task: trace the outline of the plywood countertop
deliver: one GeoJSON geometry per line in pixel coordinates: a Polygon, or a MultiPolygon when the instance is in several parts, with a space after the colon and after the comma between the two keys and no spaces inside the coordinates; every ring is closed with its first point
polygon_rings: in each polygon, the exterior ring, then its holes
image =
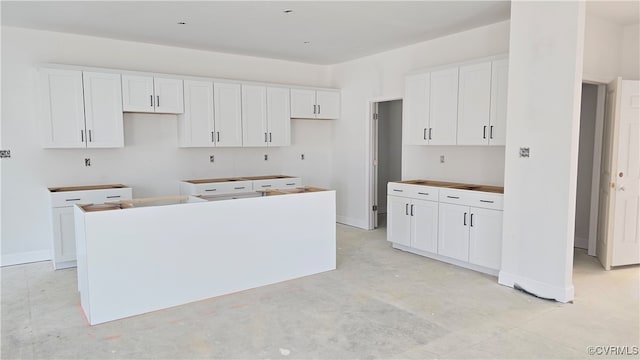
{"type": "Polygon", "coordinates": [[[118,189],[124,188],[128,188],[128,186],[121,184],[108,184],[106,185],[91,185],[81,186],[59,187],[52,187],[47,189],[51,192],[61,192],[76,191],[95,190],[118,189]]]}
{"type": "Polygon", "coordinates": [[[263,176],[247,176],[239,177],[217,178],[203,179],[185,180],[182,181],[194,184],[215,183],[224,182],[243,181],[262,180],[283,179],[294,178],[294,176],[282,175],[265,175],[263,176]]]}
{"type": "Polygon", "coordinates": [[[410,180],[400,181],[397,183],[416,185],[439,187],[464,190],[480,191],[484,192],[497,193],[504,194],[504,188],[496,186],[484,185],[461,183],[447,182],[441,181],[425,180],[419,179],[417,180],[410,180]]]}

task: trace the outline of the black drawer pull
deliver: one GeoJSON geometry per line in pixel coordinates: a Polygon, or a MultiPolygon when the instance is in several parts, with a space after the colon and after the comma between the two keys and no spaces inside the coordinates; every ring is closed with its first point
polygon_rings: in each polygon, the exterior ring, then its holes
{"type": "Polygon", "coordinates": [[[459,197],[457,196],[447,196],[447,198],[455,199],[459,199],[459,197]]]}
{"type": "Polygon", "coordinates": [[[487,203],[494,203],[494,201],[484,200],[480,200],[480,202],[487,203]]]}
{"type": "Polygon", "coordinates": [[[267,188],[265,187],[270,187],[273,185],[269,184],[265,184],[267,185],[263,185],[260,187],[267,188]]]}
{"type": "Polygon", "coordinates": [[[419,195],[429,195],[429,193],[418,192],[419,195]]]}
{"type": "Polygon", "coordinates": [[[235,190],[245,189],[244,185],[243,187],[234,187],[235,190]]]}
{"type": "Polygon", "coordinates": [[[296,183],[286,183],[287,186],[292,186],[296,185],[296,183]]]}
{"type": "Polygon", "coordinates": [[[119,198],[122,196],[118,195],[114,195],[110,196],[106,196],[106,198],[111,199],[115,198],[119,198]]]}
{"type": "Polygon", "coordinates": [[[210,192],[215,191],[218,189],[205,189],[206,192],[210,192]]]}
{"type": "Polygon", "coordinates": [[[394,192],[403,192],[403,190],[397,189],[393,189],[394,192]]]}
{"type": "Polygon", "coordinates": [[[82,199],[80,198],[74,198],[70,199],[66,199],[65,201],[79,201],[82,199]]]}

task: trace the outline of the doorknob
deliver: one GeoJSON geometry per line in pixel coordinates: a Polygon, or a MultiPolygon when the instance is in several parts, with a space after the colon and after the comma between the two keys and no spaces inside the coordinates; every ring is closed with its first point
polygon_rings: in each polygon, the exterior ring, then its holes
{"type": "Polygon", "coordinates": [[[619,191],[625,191],[625,187],[623,186],[622,185],[619,189],[619,191]]]}
{"type": "Polygon", "coordinates": [[[624,176],[623,172],[619,172],[618,176],[621,178],[624,176]]]}

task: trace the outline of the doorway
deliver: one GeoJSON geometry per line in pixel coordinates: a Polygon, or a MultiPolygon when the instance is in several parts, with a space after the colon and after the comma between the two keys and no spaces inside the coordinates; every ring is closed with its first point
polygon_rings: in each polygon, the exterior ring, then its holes
{"type": "Polygon", "coordinates": [[[372,228],[386,227],[387,203],[387,182],[401,180],[402,138],[402,100],[372,102],[371,130],[372,138],[372,169],[371,208],[372,228]]]}

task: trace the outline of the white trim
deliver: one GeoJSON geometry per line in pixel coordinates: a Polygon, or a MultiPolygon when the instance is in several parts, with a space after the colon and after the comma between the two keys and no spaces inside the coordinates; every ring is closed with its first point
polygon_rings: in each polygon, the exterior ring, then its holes
{"type": "Polygon", "coordinates": [[[30,263],[35,262],[46,261],[51,260],[51,251],[47,250],[43,250],[39,251],[34,251],[17,253],[7,254],[2,255],[2,262],[1,266],[9,266],[30,263]]]}
{"type": "Polygon", "coordinates": [[[599,199],[602,156],[603,136],[605,110],[606,88],[606,84],[598,84],[596,112],[594,140],[594,147],[592,175],[592,180],[589,229],[588,236],[588,255],[592,256],[596,256],[596,247],[598,228],[598,223],[599,199]]]}
{"type": "Polygon", "coordinates": [[[516,284],[523,289],[530,293],[543,298],[553,299],[560,302],[565,303],[573,301],[574,297],[574,286],[560,287],[538,281],[506,272],[501,270],[498,277],[498,283],[512,288],[516,284]]]}
{"type": "Polygon", "coordinates": [[[605,84],[605,85],[612,81],[616,79],[615,77],[613,78],[607,78],[597,75],[583,73],[582,80],[583,83],[593,84],[596,85],[605,84]]]}
{"type": "Polygon", "coordinates": [[[342,224],[355,227],[366,230],[370,230],[368,227],[368,221],[365,220],[352,218],[340,215],[336,215],[336,222],[342,224]]]}

